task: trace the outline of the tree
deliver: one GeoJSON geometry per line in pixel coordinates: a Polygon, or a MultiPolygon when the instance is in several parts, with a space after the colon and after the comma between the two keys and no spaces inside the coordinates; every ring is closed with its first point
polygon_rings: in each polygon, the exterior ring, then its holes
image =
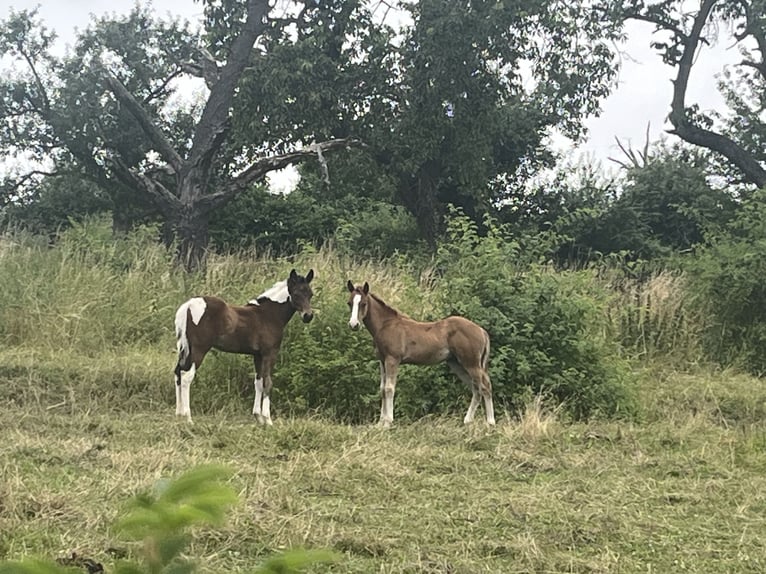
{"type": "MultiPolygon", "coordinates": [[[[302,95],[284,103],[285,112],[327,137],[358,136],[367,144],[362,152],[376,161],[377,168],[362,160],[363,174],[385,185],[377,190],[344,183],[358,178],[360,163],[349,166],[337,155],[327,161],[334,175],[332,189],[316,184],[311,191],[321,197],[336,197],[344,187],[349,194],[372,193],[404,207],[417,219],[422,235],[433,244],[442,229],[442,218],[448,204],[456,205],[477,221],[503,201],[514,184],[554,158],[547,145],[547,135],[556,128],[575,138],[582,134],[582,118],[598,110],[599,99],[609,92],[615,72],[610,41],[620,35],[619,26],[606,18],[607,12],[600,0],[573,3],[556,0],[420,0],[416,2],[370,2],[370,12],[354,12],[342,2],[326,12],[332,14],[291,44],[282,43],[269,54],[282,62],[268,67],[275,73],[268,82],[282,85],[286,93],[302,95]],[[340,28],[357,41],[338,45],[336,31],[340,28]],[[387,15],[391,28],[383,24],[382,8],[394,6],[387,15]],[[354,66],[346,51],[365,62],[365,66],[354,66]],[[398,15],[396,28],[392,14],[398,15]]],[[[258,118],[257,107],[247,115],[258,118]]],[[[311,164],[300,169],[312,172],[311,164]]]]}
{"type": "Polygon", "coordinates": [[[8,154],[23,150],[36,159],[53,158],[54,171],[31,170],[5,185],[14,195],[37,176],[73,172],[89,179],[116,197],[126,193],[148,198],[173,229],[179,243],[179,259],[189,271],[204,264],[210,214],[273,170],[356,143],[351,138],[336,138],[314,144],[310,133],[296,133],[275,153],[261,140],[233,136],[232,108],[242,96],[243,77],[248,67],[256,67],[265,54],[253,48],[257,39],[311,18],[313,2],[306,2],[298,18],[277,18],[267,0],[251,0],[236,2],[206,2],[206,23],[213,28],[225,21],[231,30],[225,38],[210,32],[201,39],[190,32],[187,25],[154,21],[147,9],[137,6],[126,18],[98,20],[78,38],[73,55],[59,60],[50,51],[54,35],[43,27],[33,12],[12,12],[0,31],[0,54],[24,65],[26,72],[0,81],[0,149],[8,154]],[[209,90],[205,103],[191,111],[169,110],[167,101],[179,88],[178,79],[191,75],[203,77],[209,90]]]}
{"type": "Polygon", "coordinates": [[[652,23],[667,39],[653,42],[653,46],[659,50],[664,62],[677,68],[669,118],[673,128],[671,132],[688,142],[719,153],[738,170],[745,182],[761,187],[766,186],[766,173],[763,140],[766,126],[758,114],[763,111],[766,82],[766,4],[757,0],[701,0],[698,10],[689,12],[684,10],[687,6],[680,0],[666,0],[650,3],[640,0],[630,0],[622,9],[625,17],[652,23]],[[727,85],[724,77],[723,86],[734,115],[724,122],[723,129],[713,129],[716,116],[702,114],[696,105],[687,105],[687,91],[690,74],[701,44],[712,44],[719,29],[732,29],[743,59],[738,70],[729,76],[738,86],[727,85]],[[746,104],[747,96],[752,96],[751,106],[746,104]]]}

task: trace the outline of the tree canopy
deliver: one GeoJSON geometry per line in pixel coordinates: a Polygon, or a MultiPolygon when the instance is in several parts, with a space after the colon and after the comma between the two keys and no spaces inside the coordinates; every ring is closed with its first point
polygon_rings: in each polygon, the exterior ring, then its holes
{"type": "MultiPolygon", "coordinates": [[[[432,243],[438,235],[447,204],[455,204],[477,220],[498,206],[520,179],[553,161],[547,137],[554,128],[576,139],[583,133],[582,118],[595,111],[613,84],[615,70],[610,42],[620,35],[619,23],[606,18],[608,6],[599,0],[572,4],[560,0],[474,1],[434,0],[391,3],[362,1],[286,2],[273,7],[265,0],[204,1],[204,29],[198,34],[185,22],[156,20],[148,8],[138,5],[127,15],[96,19],[78,38],[71,53],[59,59],[51,51],[53,35],[33,12],[13,12],[3,23],[0,54],[15,61],[19,72],[0,80],[0,147],[5,154],[24,152],[32,161],[52,160],[54,170],[32,170],[4,183],[5,198],[15,198],[49,174],[76,174],[94,183],[112,199],[116,223],[137,203],[157,212],[179,241],[181,259],[192,269],[205,259],[211,214],[275,169],[315,156],[324,164],[325,152],[363,142],[378,179],[389,185],[380,195],[414,215],[422,236],[432,243]],[[187,108],[173,106],[174,97],[194,76],[206,85],[205,97],[187,108]]],[[[354,166],[334,172],[332,185],[347,189],[354,166]]],[[[329,193],[325,166],[314,194],[329,193]]]]}

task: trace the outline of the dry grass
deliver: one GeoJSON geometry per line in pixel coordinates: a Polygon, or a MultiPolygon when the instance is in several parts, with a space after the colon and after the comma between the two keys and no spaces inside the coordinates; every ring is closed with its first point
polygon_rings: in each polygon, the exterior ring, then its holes
{"type": "Polygon", "coordinates": [[[646,357],[661,356],[667,360],[669,355],[675,355],[679,359],[688,363],[698,361],[702,355],[699,344],[701,331],[704,327],[704,321],[691,310],[687,300],[686,278],[681,274],[662,270],[643,281],[621,278],[613,286],[618,295],[614,299],[610,313],[615,330],[621,334],[624,342],[646,357]]]}
{"type": "Polygon", "coordinates": [[[192,550],[204,572],[248,572],[268,553],[293,546],[334,548],[344,559],[334,566],[317,566],[315,572],[457,573],[504,572],[763,572],[766,538],[766,432],[762,419],[723,419],[721,405],[734,396],[764,404],[764,393],[753,388],[755,380],[728,375],[674,375],[661,380],[647,374],[644,387],[656,399],[657,414],[642,424],[607,422],[574,425],[563,422],[537,398],[517,419],[491,430],[480,424],[464,428],[459,417],[430,419],[390,429],[345,426],[321,419],[282,419],[270,430],[256,426],[247,416],[199,415],[193,427],[173,418],[171,405],[132,414],[59,413],[41,408],[5,408],[0,415],[0,557],[8,559],[29,555],[55,556],[76,551],[104,563],[108,571],[114,558],[132,550],[109,529],[127,498],[158,480],[201,463],[216,462],[231,466],[240,500],[223,529],[196,531],[192,550]]]}

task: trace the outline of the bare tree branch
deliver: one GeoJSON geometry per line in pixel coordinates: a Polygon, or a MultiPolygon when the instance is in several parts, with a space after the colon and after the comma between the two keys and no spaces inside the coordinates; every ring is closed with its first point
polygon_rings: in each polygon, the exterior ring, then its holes
{"type": "Polygon", "coordinates": [[[249,0],[246,21],[241,32],[232,42],[231,51],[227,62],[220,71],[219,79],[213,86],[208,100],[194,134],[187,168],[207,170],[224,139],[229,117],[229,110],[234,92],[244,69],[249,61],[250,55],[255,41],[267,28],[266,17],[270,8],[268,0],[249,0]]]}
{"type": "Polygon", "coordinates": [[[357,147],[365,145],[359,140],[354,138],[341,138],[314,144],[304,149],[279,155],[262,158],[256,161],[237,176],[225,187],[221,191],[202,197],[199,202],[209,209],[213,209],[224,204],[250,185],[264,178],[269,172],[281,169],[288,166],[325,153],[329,151],[351,147],[357,147]]]}
{"type": "Polygon", "coordinates": [[[119,156],[116,156],[109,161],[114,174],[122,180],[123,184],[130,188],[138,190],[155,199],[159,207],[166,213],[181,209],[181,203],[179,199],[164,186],[160,182],[132,169],[123,162],[119,156]]]}
{"type": "Polygon", "coordinates": [[[763,79],[766,79],[766,62],[763,61],[766,54],[766,36],[764,33],[762,23],[757,21],[753,14],[750,6],[748,2],[744,0],[740,0],[739,4],[742,8],[745,14],[746,24],[742,32],[735,35],[735,39],[739,42],[750,36],[756,41],[761,58],[761,62],[742,61],[742,65],[750,66],[759,71],[763,79]]]}
{"type": "Polygon", "coordinates": [[[6,179],[3,183],[3,191],[15,192],[24,186],[28,181],[37,176],[45,176],[52,177],[66,175],[65,172],[37,170],[32,170],[16,178],[10,179],[12,178],[6,179]]]}
{"type": "Polygon", "coordinates": [[[153,122],[146,111],[141,105],[125,87],[120,80],[108,71],[104,70],[107,82],[115,95],[129,110],[162,157],[169,163],[177,174],[181,171],[183,160],[159,129],[153,122]]]}
{"type": "Polygon", "coordinates": [[[172,80],[178,77],[185,69],[179,69],[173,73],[168,76],[159,87],[152,91],[143,99],[142,103],[146,104],[163,93],[172,80]]]}
{"type": "Polygon", "coordinates": [[[688,41],[688,37],[685,32],[671,22],[662,19],[655,15],[639,13],[640,12],[631,12],[628,17],[635,20],[643,21],[654,24],[658,27],[672,32],[684,43],[688,41]]]}
{"type": "MultiPolygon", "coordinates": [[[[35,83],[40,93],[42,100],[42,107],[47,113],[50,109],[50,102],[46,91],[44,85],[32,59],[23,48],[23,46],[18,46],[19,52],[27,63],[32,73],[35,80],[35,83]]],[[[38,104],[34,104],[36,108],[38,104]]]]}
{"type": "Polygon", "coordinates": [[[687,142],[707,148],[720,153],[736,166],[744,173],[748,180],[760,187],[766,186],[766,172],[757,160],[736,142],[726,136],[700,127],[690,122],[686,113],[685,98],[690,74],[694,61],[695,54],[700,42],[701,33],[717,0],[703,0],[699,11],[695,17],[693,24],[678,64],[678,72],[674,84],[673,94],[669,119],[674,128],[670,133],[674,133],[687,142]]]}
{"type": "Polygon", "coordinates": [[[202,78],[207,85],[208,89],[212,90],[214,85],[217,83],[220,77],[220,70],[212,54],[203,47],[196,50],[198,61],[191,61],[181,64],[182,70],[196,77],[202,78]]]}

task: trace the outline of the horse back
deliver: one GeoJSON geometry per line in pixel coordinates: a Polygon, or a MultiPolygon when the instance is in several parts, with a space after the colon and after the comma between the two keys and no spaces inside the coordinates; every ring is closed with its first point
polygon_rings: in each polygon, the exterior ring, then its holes
{"type": "Polygon", "coordinates": [[[204,347],[212,347],[227,352],[251,354],[260,349],[262,334],[259,328],[258,308],[254,306],[234,306],[217,297],[204,296],[206,307],[193,336],[204,347]]]}
{"type": "Polygon", "coordinates": [[[460,316],[451,316],[434,322],[420,322],[409,318],[399,317],[397,321],[388,324],[385,330],[385,340],[376,341],[376,346],[380,345],[382,353],[397,356],[405,363],[426,364],[435,364],[454,356],[461,364],[479,364],[488,338],[484,329],[472,321],[460,316]]]}

